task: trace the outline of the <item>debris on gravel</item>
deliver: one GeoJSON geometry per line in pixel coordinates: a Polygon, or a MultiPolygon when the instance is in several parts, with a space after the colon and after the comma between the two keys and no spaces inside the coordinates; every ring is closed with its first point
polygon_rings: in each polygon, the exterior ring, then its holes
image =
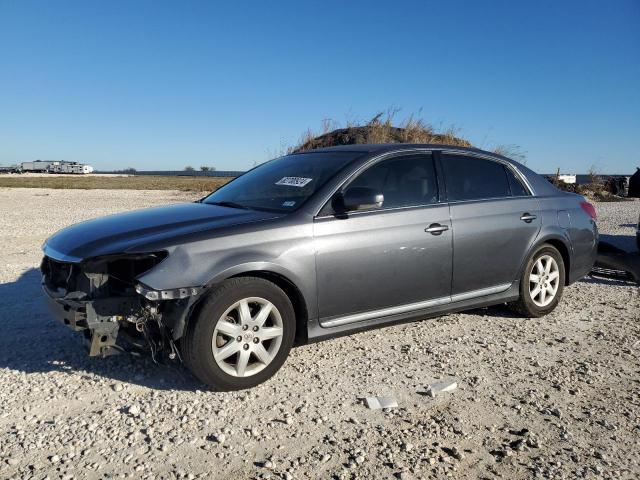
{"type": "Polygon", "coordinates": [[[449,380],[441,381],[428,386],[427,390],[427,394],[431,397],[435,397],[440,394],[452,392],[458,388],[458,384],[456,380],[449,380]]]}
{"type": "MultiPolygon", "coordinates": [[[[147,356],[122,355],[103,358],[88,358],[81,338],[49,317],[41,297],[39,267],[42,240],[59,229],[88,218],[149,206],[195,200],[197,196],[167,191],[0,189],[0,353],[0,478],[169,478],[325,478],[348,479],[383,478],[640,478],[639,440],[640,434],[640,288],[629,283],[588,277],[566,288],[557,310],[542,318],[522,318],[501,307],[486,308],[374,330],[295,348],[279,373],[270,381],[251,390],[226,393],[210,392],[175,361],[157,365],[147,356]],[[460,389],[427,401],[422,394],[426,386],[454,376],[460,389]],[[362,402],[363,393],[393,395],[399,407],[370,410],[362,402]]],[[[634,236],[640,201],[597,204],[601,233],[634,236]]]]}
{"type": "Polygon", "coordinates": [[[365,400],[368,408],[374,410],[378,409],[393,408],[397,408],[398,406],[397,400],[391,396],[383,396],[381,397],[366,397],[365,400]]]}

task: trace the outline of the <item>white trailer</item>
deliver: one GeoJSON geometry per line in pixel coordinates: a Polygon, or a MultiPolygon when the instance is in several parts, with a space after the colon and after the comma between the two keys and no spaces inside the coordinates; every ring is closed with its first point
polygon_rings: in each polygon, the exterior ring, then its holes
{"type": "Polygon", "coordinates": [[[61,162],[58,164],[52,165],[49,170],[50,173],[57,173],[80,174],[87,174],[93,172],[93,167],[89,165],[82,164],[74,162],[61,162]]]}
{"type": "Polygon", "coordinates": [[[23,162],[21,165],[22,171],[28,172],[51,173],[74,174],[87,174],[93,172],[93,166],[76,162],[60,161],[46,161],[38,160],[33,162],[23,162]]]}
{"type": "Polygon", "coordinates": [[[46,161],[39,160],[32,162],[23,162],[21,165],[23,171],[30,172],[41,172],[39,173],[47,172],[56,164],[61,163],[58,161],[46,161]]]}

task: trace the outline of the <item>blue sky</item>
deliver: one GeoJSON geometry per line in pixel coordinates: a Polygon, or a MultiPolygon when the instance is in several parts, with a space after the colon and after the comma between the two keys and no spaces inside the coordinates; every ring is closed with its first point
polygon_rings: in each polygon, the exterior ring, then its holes
{"type": "Polygon", "coordinates": [[[418,111],[427,122],[446,126],[453,124],[477,146],[490,149],[499,144],[518,144],[527,154],[527,165],[538,171],[586,172],[593,164],[602,173],[631,173],[640,162],[640,6],[638,0],[594,1],[502,1],[330,2],[96,1],[58,1],[0,0],[0,165],[42,158],[88,162],[99,168],[180,169],[187,165],[213,165],[220,169],[244,169],[275,155],[283,145],[294,144],[307,128],[320,129],[322,120],[367,120],[377,112],[392,107],[402,109],[396,118],[418,111]]]}

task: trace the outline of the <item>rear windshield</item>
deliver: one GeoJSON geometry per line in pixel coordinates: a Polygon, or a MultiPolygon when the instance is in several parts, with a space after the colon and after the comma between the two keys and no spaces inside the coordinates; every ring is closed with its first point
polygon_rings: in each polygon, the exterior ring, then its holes
{"type": "Polygon", "coordinates": [[[342,168],[362,154],[361,152],[310,152],[281,157],[270,161],[257,167],[222,187],[204,199],[202,203],[211,204],[220,204],[233,207],[280,212],[290,212],[296,210],[342,168]]]}

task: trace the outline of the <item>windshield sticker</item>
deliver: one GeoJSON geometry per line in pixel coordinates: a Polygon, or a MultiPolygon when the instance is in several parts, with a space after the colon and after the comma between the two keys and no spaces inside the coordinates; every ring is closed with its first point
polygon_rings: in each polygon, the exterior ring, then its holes
{"type": "Polygon", "coordinates": [[[281,205],[284,207],[291,207],[295,206],[296,202],[294,201],[286,201],[281,205]]]}
{"type": "Polygon", "coordinates": [[[303,187],[313,180],[312,179],[303,177],[284,177],[275,183],[277,185],[291,186],[298,187],[303,187]]]}

